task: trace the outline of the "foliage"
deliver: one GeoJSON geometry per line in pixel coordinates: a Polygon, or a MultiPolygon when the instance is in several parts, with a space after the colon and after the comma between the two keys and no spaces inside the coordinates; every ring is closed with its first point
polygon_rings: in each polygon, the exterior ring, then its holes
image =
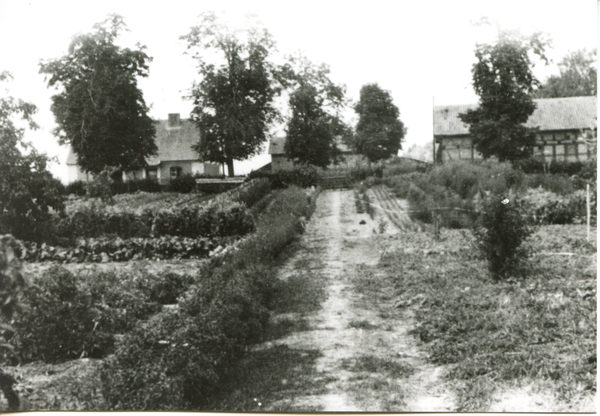
{"type": "Polygon", "coordinates": [[[115,238],[102,238],[98,239],[92,238],[80,240],[76,248],[67,248],[51,246],[44,243],[39,246],[35,243],[24,243],[27,248],[25,255],[25,260],[31,262],[56,261],[69,263],[78,262],[89,263],[94,262],[117,262],[144,259],[157,260],[174,259],[204,258],[209,256],[212,251],[220,247],[221,243],[226,243],[228,238],[195,238],[170,236],[157,238],[131,238],[127,239],[115,238]]]}
{"type": "Polygon", "coordinates": [[[246,159],[259,153],[269,127],[277,118],[278,112],[272,101],[280,92],[277,82],[278,77],[276,69],[268,60],[269,53],[274,47],[274,41],[266,29],[251,28],[244,31],[233,31],[218,21],[214,12],[200,14],[200,24],[192,27],[190,32],[180,38],[187,42],[188,50],[196,61],[202,80],[193,86],[190,97],[195,102],[190,118],[199,127],[202,140],[193,147],[205,160],[221,164],[227,164],[229,176],[234,177],[233,161],[246,159]],[[207,51],[214,51],[218,54],[222,54],[223,63],[217,65],[208,63],[205,59],[207,51]]]}
{"type": "Polygon", "coordinates": [[[288,157],[296,163],[326,168],[333,163],[337,164],[341,159],[341,152],[337,145],[337,137],[345,139],[351,136],[350,128],[344,124],[338,112],[345,106],[345,85],[335,85],[329,78],[329,68],[324,64],[317,67],[302,56],[288,57],[289,61],[283,69],[288,87],[293,89],[289,99],[291,114],[286,127],[286,140],[284,150],[288,157]]]}
{"type": "Polygon", "coordinates": [[[268,318],[267,308],[275,282],[275,257],[302,231],[299,215],[309,216],[313,209],[303,190],[293,187],[277,193],[269,207],[262,215],[257,232],[235,250],[213,260],[200,270],[201,275],[179,303],[179,308],[173,311],[166,311],[156,316],[147,324],[126,335],[119,344],[115,355],[107,360],[101,373],[103,394],[112,410],[202,410],[209,406],[212,398],[229,379],[236,376],[236,369],[248,346],[260,339],[268,318]]]}
{"type": "MultiPolygon", "coordinates": [[[[25,128],[19,125],[14,119],[19,116],[30,129],[38,128],[31,116],[36,112],[36,108],[33,104],[12,98],[7,90],[5,95],[0,98],[0,234],[10,233],[17,238],[28,240],[39,240],[47,233],[50,226],[51,210],[61,211],[64,207],[62,197],[65,188],[58,179],[54,178],[46,168],[50,159],[44,154],[39,154],[29,143],[24,141],[25,128]]],[[[11,74],[7,72],[0,72],[0,83],[12,79],[11,74]]]]}
{"type": "Polygon", "coordinates": [[[10,235],[0,236],[0,342],[0,364],[4,364],[9,360],[15,358],[15,351],[13,346],[9,342],[14,335],[15,330],[11,324],[15,313],[23,312],[24,306],[21,300],[21,293],[25,291],[26,287],[26,283],[23,273],[21,262],[19,256],[23,250],[17,241],[10,235]]]}
{"type": "Polygon", "coordinates": [[[364,155],[372,162],[388,158],[397,154],[406,131],[404,125],[399,118],[399,109],[393,104],[390,92],[382,89],[376,84],[366,84],[361,89],[359,102],[353,107],[359,118],[356,128],[356,134],[352,141],[352,147],[360,154],[364,155]]]}
{"type": "Polygon", "coordinates": [[[173,191],[180,193],[189,193],[194,190],[196,186],[196,182],[194,178],[190,174],[186,173],[176,178],[170,180],[170,185],[173,191]]]}
{"type": "Polygon", "coordinates": [[[86,182],[79,180],[72,182],[65,187],[65,194],[68,195],[84,196],[86,193],[86,182]]]}
{"type": "Polygon", "coordinates": [[[139,325],[138,321],[147,319],[161,310],[160,304],[175,303],[190,285],[192,280],[189,276],[169,273],[159,276],[142,269],[120,273],[112,271],[105,272],[92,269],[88,273],[76,275],[64,268],[57,266],[53,266],[35,279],[34,284],[27,292],[25,299],[28,311],[20,315],[14,325],[20,332],[12,341],[19,349],[21,358],[25,361],[41,360],[52,363],[85,356],[100,358],[113,352],[115,336],[132,330],[139,325]]]}
{"type": "Polygon", "coordinates": [[[112,191],[113,195],[119,194],[130,193],[142,192],[151,193],[157,193],[161,192],[161,187],[158,181],[148,178],[129,180],[125,182],[119,181],[114,181],[111,186],[112,191]]]}
{"type": "Polygon", "coordinates": [[[115,182],[111,177],[115,172],[115,168],[105,167],[102,171],[95,175],[91,181],[86,182],[85,186],[86,188],[86,195],[93,198],[99,198],[106,203],[112,203],[112,187],[115,182]]]}
{"type": "Polygon", "coordinates": [[[535,98],[573,97],[578,96],[593,96],[597,95],[597,90],[596,49],[590,52],[585,49],[581,49],[567,54],[558,65],[559,67],[560,75],[551,75],[535,94],[535,98]]]}
{"type": "Polygon", "coordinates": [[[53,240],[49,239],[48,243],[55,241],[65,244],[73,244],[77,238],[94,238],[104,236],[114,235],[124,238],[141,238],[171,236],[180,236],[189,238],[244,235],[254,230],[254,222],[251,215],[245,206],[237,203],[222,208],[214,204],[184,206],[153,210],[149,209],[141,209],[133,210],[121,207],[113,208],[95,203],[71,207],[70,211],[66,217],[58,219],[55,225],[55,234],[53,240]]]}
{"type": "Polygon", "coordinates": [[[513,162],[513,167],[528,174],[544,173],[556,175],[561,175],[572,176],[576,175],[583,179],[596,181],[597,176],[597,160],[579,161],[568,162],[566,161],[556,161],[546,162],[542,159],[534,158],[529,158],[513,162]]]}
{"type": "Polygon", "coordinates": [[[101,329],[95,327],[100,318],[101,312],[93,307],[91,295],[79,289],[76,278],[72,273],[58,267],[54,267],[45,273],[26,293],[25,300],[29,307],[29,311],[20,315],[15,322],[17,334],[13,341],[18,349],[23,360],[30,361],[41,359],[47,362],[57,362],[65,360],[79,358],[83,353],[96,358],[111,347],[112,341],[111,337],[101,329]]]}
{"type": "Polygon", "coordinates": [[[532,232],[524,218],[516,207],[514,202],[497,195],[491,195],[484,204],[484,209],[478,220],[478,226],[473,230],[478,241],[478,246],[488,261],[488,268],[492,279],[496,281],[508,278],[518,272],[518,267],[527,254],[520,246],[532,232]]]}
{"type": "Polygon", "coordinates": [[[313,187],[317,186],[319,178],[319,174],[315,168],[308,166],[306,167],[296,167],[291,169],[287,169],[274,172],[270,172],[254,171],[249,174],[249,178],[259,178],[263,177],[271,179],[271,185],[272,189],[282,189],[294,185],[304,188],[313,187]]]}
{"type": "Polygon", "coordinates": [[[473,65],[473,87],[479,98],[479,106],[459,115],[460,119],[469,126],[469,133],[473,139],[476,149],[486,159],[496,155],[500,161],[521,159],[530,157],[536,140],[535,129],[527,128],[523,125],[536,108],[531,96],[538,82],[531,72],[530,52],[545,60],[544,51],[546,44],[539,32],[528,39],[516,32],[499,31],[498,41],[493,45],[485,44],[477,45],[475,53],[478,62],[473,65]]]}
{"type": "MultiPolygon", "coordinates": [[[[567,196],[558,195],[550,191],[545,190],[540,187],[529,189],[519,200],[519,204],[523,215],[530,221],[535,224],[571,224],[575,222],[586,222],[586,192],[582,190],[576,191],[567,196]]],[[[591,192],[591,205],[592,223],[595,224],[596,218],[595,206],[596,202],[595,193],[591,192]]]]}
{"type": "Polygon", "coordinates": [[[362,166],[360,167],[355,167],[350,170],[350,178],[354,181],[363,181],[370,177],[374,177],[381,178],[383,175],[383,167],[370,167],[362,166]]]}
{"type": "Polygon", "coordinates": [[[147,114],[149,110],[144,101],[142,92],[137,83],[137,77],[148,77],[148,62],[152,60],[144,51],[144,46],[137,45],[138,51],[119,47],[115,43],[119,33],[126,28],[121,16],[111,15],[103,22],[94,25],[95,33],[76,35],[70,44],[68,55],[40,64],[40,72],[49,75],[48,87],[61,87],[61,92],[52,97],[52,108],[58,127],[54,133],[60,144],[70,144],[77,157],[78,165],[85,171],[98,174],[107,166],[115,166],[122,170],[129,170],[146,165],[145,157],[157,154],[157,148],[154,139],[156,132],[154,122],[147,114]]]}

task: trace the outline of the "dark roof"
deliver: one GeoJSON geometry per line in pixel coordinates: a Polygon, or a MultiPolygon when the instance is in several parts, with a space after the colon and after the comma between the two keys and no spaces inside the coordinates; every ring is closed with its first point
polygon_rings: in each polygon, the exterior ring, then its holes
{"type": "MultiPolygon", "coordinates": [[[[156,135],[155,140],[158,150],[157,155],[147,158],[147,162],[149,166],[157,165],[162,161],[196,161],[200,159],[198,153],[191,149],[191,146],[199,141],[200,137],[199,131],[191,121],[187,120],[181,120],[179,127],[168,127],[168,120],[160,120],[155,122],[156,126],[156,135]]],[[[67,160],[67,165],[73,165],[77,164],[76,156],[71,147],[67,160]]]]}
{"type": "MultiPolygon", "coordinates": [[[[541,131],[573,130],[575,129],[592,128],[596,127],[597,97],[574,97],[539,99],[532,100],[536,103],[537,108],[525,124],[528,127],[539,127],[541,131]]],[[[468,110],[477,108],[477,104],[469,104],[471,105],[434,106],[434,120],[433,125],[434,135],[439,136],[468,135],[468,127],[458,118],[458,114],[468,110]]]]}
{"type": "MultiPolygon", "coordinates": [[[[286,137],[272,137],[269,144],[268,154],[275,155],[284,155],[285,153],[284,148],[286,137]]],[[[344,143],[338,140],[337,145],[339,149],[340,149],[342,153],[352,153],[351,149],[344,143]]]]}

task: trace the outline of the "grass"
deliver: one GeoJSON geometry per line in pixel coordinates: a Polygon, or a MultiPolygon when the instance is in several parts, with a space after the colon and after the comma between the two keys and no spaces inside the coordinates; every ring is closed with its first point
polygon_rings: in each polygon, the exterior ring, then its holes
{"type": "Polygon", "coordinates": [[[527,280],[511,280],[495,284],[489,279],[485,262],[472,248],[472,242],[466,232],[443,230],[441,241],[435,242],[427,234],[407,233],[398,235],[397,250],[389,252],[382,257],[379,267],[384,270],[398,300],[405,301],[420,296],[421,301],[410,305],[414,310],[417,325],[412,332],[422,343],[434,364],[451,366],[445,377],[455,388],[460,411],[486,411],[498,387],[527,379],[550,384],[560,403],[578,403],[583,396],[596,394],[595,352],[596,348],[596,281],[595,242],[583,244],[585,226],[542,226],[527,242],[533,254],[526,266],[527,280]],[[547,255],[557,250],[571,252],[573,256],[547,255]]]}
{"type": "Polygon", "coordinates": [[[216,398],[209,407],[212,411],[243,412],[295,412],[318,411],[322,409],[295,409],[286,398],[322,394],[326,389],[326,385],[333,380],[326,378],[319,378],[315,371],[315,362],[322,354],[317,350],[299,350],[291,349],[286,346],[277,346],[266,350],[251,352],[230,380],[228,385],[223,389],[224,394],[220,397],[216,398]]]}

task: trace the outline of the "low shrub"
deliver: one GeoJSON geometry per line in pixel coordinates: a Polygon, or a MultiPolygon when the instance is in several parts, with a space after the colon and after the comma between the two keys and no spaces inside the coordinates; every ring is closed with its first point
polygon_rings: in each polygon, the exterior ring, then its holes
{"type": "Polygon", "coordinates": [[[525,188],[537,188],[541,187],[548,191],[562,195],[567,195],[572,193],[576,190],[574,185],[574,181],[566,176],[555,174],[532,174],[526,176],[525,183],[525,188]]]}
{"type": "Polygon", "coordinates": [[[129,180],[125,182],[115,182],[111,185],[111,189],[114,195],[120,194],[140,192],[157,193],[161,192],[161,187],[158,181],[148,178],[141,179],[129,180]]]}
{"type": "Polygon", "coordinates": [[[477,226],[474,231],[480,249],[488,261],[488,268],[492,279],[497,281],[508,277],[517,272],[521,262],[528,254],[520,247],[524,240],[532,233],[532,229],[527,226],[526,220],[515,206],[515,203],[497,195],[491,195],[484,204],[484,209],[478,220],[477,226]]]}
{"type": "Polygon", "coordinates": [[[174,192],[183,193],[189,193],[196,188],[196,182],[194,178],[188,172],[176,178],[171,179],[169,183],[171,187],[174,192]]]}
{"type": "Polygon", "coordinates": [[[272,189],[283,189],[288,187],[294,185],[304,188],[315,187],[318,185],[319,175],[315,168],[309,166],[307,167],[296,167],[292,169],[281,170],[275,172],[253,171],[248,176],[249,179],[265,177],[271,179],[271,185],[272,189]]]}
{"type": "Polygon", "coordinates": [[[79,180],[72,182],[65,187],[65,194],[67,195],[71,195],[84,196],[86,193],[86,183],[80,180],[79,180]]]}
{"type": "Polygon", "coordinates": [[[259,180],[252,183],[253,184],[241,192],[239,197],[238,202],[245,204],[249,208],[259,201],[265,196],[271,192],[271,185],[270,181],[264,180],[259,180]]]}
{"type": "Polygon", "coordinates": [[[175,303],[178,297],[182,295],[192,282],[191,276],[169,273],[159,276],[142,269],[122,273],[94,270],[77,275],[59,266],[53,266],[35,279],[26,292],[23,300],[27,308],[14,320],[18,335],[10,341],[18,350],[21,360],[25,362],[40,360],[51,363],[87,356],[95,358],[101,358],[114,351],[115,335],[131,331],[138,327],[138,322],[158,313],[162,308],[161,304],[175,303]]]}
{"type": "Polygon", "coordinates": [[[16,317],[14,325],[17,335],[10,341],[16,346],[22,360],[26,362],[37,360],[53,363],[84,356],[99,357],[112,348],[113,338],[101,328],[96,328],[102,314],[93,304],[91,294],[79,288],[75,276],[65,269],[56,266],[45,272],[26,292],[24,301],[28,305],[28,309],[16,317]]]}
{"type": "Polygon", "coordinates": [[[105,167],[101,172],[96,175],[94,175],[93,179],[85,183],[86,189],[86,195],[93,198],[99,197],[103,202],[111,202],[113,193],[112,191],[112,187],[115,182],[111,176],[115,173],[115,169],[110,167],[105,167]]]}
{"type": "Polygon", "coordinates": [[[382,166],[368,167],[370,166],[363,166],[357,167],[351,169],[349,174],[351,179],[354,181],[363,181],[369,177],[373,177],[382,178],[384,169],[382,166]]]}

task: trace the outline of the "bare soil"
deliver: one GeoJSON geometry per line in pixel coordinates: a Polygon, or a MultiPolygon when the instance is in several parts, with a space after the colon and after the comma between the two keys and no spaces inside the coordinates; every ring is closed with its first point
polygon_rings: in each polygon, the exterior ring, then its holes
{"type": "MultiPolygon", "coordinates": [[[[366,214],[357,214],[353,192],[348,190],[324,192],[320,195],[315,212],[309,223],[300,248],[281,270],[280,278],[286,280],[310,270],[308,278],[317,279],[323,284],[326,298],[316,310],[274,315],[271,320],[303,320],[306,324],[302,330],[257,346],[257,351],[282,346],[297,350],[318,350],[322,353],[315,363],[315,378],[329,381],[319,392],[292,392],[277,402],[265,405],[264,410],[287,408],[297,411],[342,411],[346,412],[409,411],[450,411],[454,409],[453,401],[439,376],[443,370],[426,363],[412,336],[406,333],[414,324],[409,312],[401,312],[393,306],[393,294],[376,292],[377,267],[387,236],[379,234],[378,217],[372,219],[366,214]],[[361,290],[373,283],[375,290],[361,290]]],[[[399,232],[392,223],[385,228],[387,235],[399,232]]]]}

